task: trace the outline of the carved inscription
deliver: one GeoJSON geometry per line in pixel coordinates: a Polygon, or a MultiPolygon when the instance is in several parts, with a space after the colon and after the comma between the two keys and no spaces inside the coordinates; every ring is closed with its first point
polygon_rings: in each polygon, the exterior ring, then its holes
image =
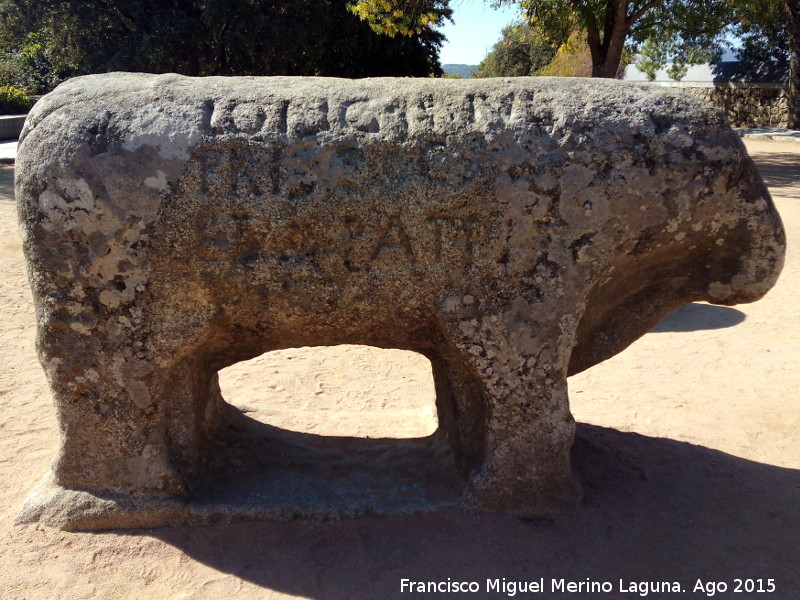
{"type": "Polygon", "coordinates": [[[464,219],[447,216],[431,216],[427,221],[434,229],[434,241],[433,254],[435,262],[457,262],[462,261],[471,262],[474,257],[474,246],[488,241],[488,233],[487,222],[481,219],[464,219]]]}
{"type": "Polygon", "coordinates": [[[414,254],[409,236],[397,215],[390,217],[385,226],[383,227],[374,250],[371,256],[372,261],[376,259],[385,251],[399,250],[406,260],[413,264],[415,260],[414,254]]]}
{"type": "Polygon", "coordinates": [[[390,265],[403,265],[407,268],[429,268],[444,265],[456,270],[466,270],[474,260],[476,246],[488,242],[488,223],[482,219],[464,219],[438,215],[424,217],[423,227],[413,228],[424,234],[412,239],[409,224],[396,214],[376,222],[366,222],[361,216],[345,215],[332,222],[309,219],[272,223],[264,216],[239,213],[232,220],[229,215],[204,214],[197,217],[196,226],[201,250],[198,257],[202,262],[228,262],[252,269],[276,269],[282,264],[305,262],[322,271],[360,273],[390,265]]]}
{"type": "MultiPolygon", "coordinates": [[[[511,124],[530,112],[535,99],[530,92],[496,94],[484,91],[446,97],[446,110],[438,110],[442,101],[428,94],[412,98],[374,100],[364,97],[335,100],[321,98],[250,100],[216,100],[209,124],[215,135],[235,135],[240,141],[227,140],[196,155],[198,178],[196,188],[184,192],[231,199],[222,212],[216,209],[197,215],[195,232],[200,242],[200,260],[210,262],[223,261],[253,271],[270,272],[300,263],[320,273],[339,272],[355,274],[384,269],[416,269],[443,268],[462,272],[487,253],[476,250],[491,239],[488,215],[464,215],[460,209],[432,204],[411,214],[386,212],[371,200],[350,212],[344,200],[338,213],[330,208],[359,189],[381,190],[383,194],[401,193],[401,186],[408,186],[408,193],[445,186],[453,176],[447,147],[450,134],[469,140],[469,150],[493,149],[499,142],[494,133],[507,131],[511,124]],[[384,144],[366,154],[361,138],[346,136],[327,146],[317,136],[351,131],[354,137],[382,133],[384,144]],[[398,142],[423,133],[427,139],[414,154],[398,161],[399,146],[386,145],[387,135],[398,142]],[[416,165],[417,172],[394,172],[394,164],[416,165]],[[235,210],[237,218],[228,218],[235,210]]],[[[533,166],[511,166],[507,172],[511,179],[530,178],[533,166]]],[[[461,183],[477,181],[476,170],[468,168],[459,175],[461,183]]],[[[494,259],[502,264],[502,248],[494,259]]]]}
{"type": "MultiPolygon", "coordinates": [[[[396,98],[379,101],[356,97],[331,103],[326,98],[294,100],[277,98],[260,102],[232,98],[214,103],[210,123],[211,129],[216,134],[235,134],[260,139],[303,139],[331,131],[350,131],[364,134],[389,133],[393,141],[401,142],[418,135],[445,135],[458,134],[466,126],[475,134],[485,135],[490,138],[517,122],[525,123],[527,129],[537,103],[532,92],[525,91],[500,94],[483,93],[468,93],[435,100],[430,94],[413,98],[396,98]]],[[[552,119],[545,119],[547,127],[552,127],[552,119]]]]}

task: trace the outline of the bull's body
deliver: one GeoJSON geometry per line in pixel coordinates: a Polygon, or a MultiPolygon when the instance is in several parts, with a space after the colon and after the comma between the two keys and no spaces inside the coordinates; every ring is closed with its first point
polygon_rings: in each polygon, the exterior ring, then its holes
{"type": "MultiPolygon", "coordinates": [[[[471,504],[531,515],[558,508],[577,496],[568,461],[574,426],[568,407],[565,377],[619,352],[671,310],[695,299],[727,304],[755,300],[772,286],[782,264],[784,240],[779,218],[740,141],[716,112],[687,97],[608,82],[519,79],[479,82],[295,79],[206,79],[118,74],[74,80],[42,100],[28,119],[18,158],[19,205],[39,322],[39,351],[59,407],[63,443],[53,470],[55,489],[130,494],[134,497],[179,496],[201,477],[207,454],[230,412],[219,393],[216,372],[232,363],[279,348],[352,343],[417,350],[430,358],[434,367],[442,444],[452,449],[471,504]]],[[[68,526],[123,524],[71,515],[50,520],[68,526]]],[[[39,516],[43,505],[62,503],[57,494],[33,500],[27,518],[39,516]]]]}

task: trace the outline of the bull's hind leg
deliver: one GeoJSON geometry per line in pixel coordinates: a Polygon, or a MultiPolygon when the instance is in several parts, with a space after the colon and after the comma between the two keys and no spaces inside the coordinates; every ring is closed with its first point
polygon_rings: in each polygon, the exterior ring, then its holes
{"type": "Polygon", "coordinates": [[[580,487],[571,470],[570,455],[576,425],[569,411],[565,373],[568,357],[559,357],[559,330],[538,333],[552,337],[540,341],[531,334],[531,327],[509,326],[508,315],[484,316],[461,322],[451,328],[450,342],[453,351],[447,363],[461,362],[459,369],[451,369],[453,405],[457,417],[452,420],[456,453],[469,458],[473,466],[469,474],[468,500],[479,508],[532,516],[561,511],[577,503],[580,498],[580,487]],[[457,415],[464,410],[478,410],[480,414],[469,418],[457,415]],[[474,398],[465,404],[458,399],[459,393],[474,398]]]}
{"type": "Polygon", "coordinates": [[[39,356],[47,374],[57,407],[61,437],[60,448],[52,469],[55,483],[64,488],[89,491],[97,494],[120,493],[175,495],[184,492],[183,478],[175,468],[170,456],[163,413],[163,391],[165,375],[154,365],[138,357],[136,341],[119,323],[123,321],[115,315],[71,311],[56,307],[40,324],[38,335],[39,356]],[[89,330],[84,324],[102,322],[103,326],[89,330]]]}

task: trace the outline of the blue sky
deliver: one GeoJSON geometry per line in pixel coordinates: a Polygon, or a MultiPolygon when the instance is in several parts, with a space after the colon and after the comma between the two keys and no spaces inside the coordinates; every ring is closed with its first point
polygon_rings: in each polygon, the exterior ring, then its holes
{"type": "Polygon", "coordinates": [[[479,0],[451,0],[450,5],[454,12],[453,17],[455,23],[447,23],[439,30],[448,38],[440,51],[440,60],[442,64],[458,63],[477,65],[500,38],[502,28],[514,20],[518,6],[505,5],[500,9],[492,9],[489,1],[479,0]]]}

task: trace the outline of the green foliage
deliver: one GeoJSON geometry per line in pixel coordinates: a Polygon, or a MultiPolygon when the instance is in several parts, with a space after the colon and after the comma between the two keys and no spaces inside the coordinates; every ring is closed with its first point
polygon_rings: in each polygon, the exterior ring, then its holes
{"type": "Polygon", "coordinates": [[[391,38],[377,34],[347,9],[348,0],[173,0],[164,3],[147,0],[0,0],[0,50],[19,55],[22,64],[38,67],[48,63],[55,76],[113,71],[174,72],[190,75],[325,75],[351,77],[386,75],[422,76],[441,73],[437,55],[444,36],[430,28],[415,35],[391,38]],[[41,33],[40,47],[33,44],[24,58],[21,53],[31,32],[41,33]]]}
{"type": "Polygon", "coordinates": [[[729,0],[734,9],[737,24],[737,31],[743,40],[742,57],[755,60],[776,59],[785,59],[788,55],[790,63],[788,92],[789,110],[789,126],[800,130],[800,2],[796,0],[729,0]]]}
{"type": "Polygon", "coordinates": [[[789,22],[780,0],[729,0],[734,10],[736,26],[735,31],[742,42],[740,56],[745,59],[754,60],[765,60],[786,59],[791,42],[789,22]]]}
{"type": "Polygon", "coordinates": [[[658,70],[663,67],[666,61],[666,57],[657,43],[651,39],[647,39],[639,49],[640,57],[637,63],[638,69],[646,74],[649,81],[654,81],[658,70]]]}
{"type": "MultiPolygon", "coordinates": [[[[688,65],[717,61],[727,45],[725,34],[730,34],[742,41],[739,57],[746,60],[766,60],[785,59],[790,42],[787,20],[783,11],[781,0],[719,0],[705,3],[702,10],[693,13],[688,9],[695,8],[689,3],[677,3],[678,14],[674,17],[683,27],[677,28],[673,21],[670,27],[656,28],[644,23],[643,28],[633,33],[636,40],[648,35],[639,48],[641,58],[637,66],[652,80],[655,76],[655,72],[668,62],[672,63],[667,75],[673,79],[680,79],[685,75],[688,65]]],[[[658,23],[665,19],[664,11],[676,11],[675,3],[669,3],[653,13],[652,18],[658,23]]]]}
{"type": "Polygon", "coordinates": [[[32,94],[41,94],[51,90],[69,75],[70,69],[68,65],[60,63],[54,56],[44,36],[39,33],[30,33],[19,51],[7,55],[7,60],[13,67],[14,83],[32,94]]]}
{"type": "Polygon", "coordinates": [[[574,29],[586,29],[586,22],[583,17],[585,10],[592,10],[598,2],[594,0],[583,0],[579,3],[561,0],[497,0],[495,4],[518,4],[524,11],[531,26],[535,28],[541,36],[555,43],[561,43],[568,38],[574,29]],[[581,7],[576,7],[576,4],[581,4],[581,7]]]}
{"type": "Polygon", "coordinates": [[[10,86],[17,82],[19,77],[18,72],[18,65],[10,56],[0,57],[0,86],[10,86]]]}
{"type": "Polygon", "coordinates": [[[714,2],[691,0],[667,0],[644,17],[631,32],[631,45],[637,49],[641,57],[637,65],[652,81],[660,68],[671,62],[666,74],[672,79],[680,80],[687,74],[688,66],[719,60],[726,44],[725,34],[731,32],[730,24],[733,17],[730,2],[718,0],[714,2]]]}
{"type": "Polygon", "coordinates": [[[11,86],[2,86],[0,89],[0,114],[18,114],[25,113],[30,109],[33,104],[33,100],[21,89],[11,86]]]}
{"type": "Polygon", "coordinates": [[[697,48],[670,38],[662,39],[653,37],[645,41],[639,49],[640,57],[637,67],[648,76],[648,80],[653,81],[656,77],[657,71],[665,66],[668,62],[671,63],[667,71],[668,78],[679,81],[688,73],[688,66],[716,61],[720,59],[722,48],[718,45],[711,45],[697,48]]]}
{"type": "Polygon", "coordinates": [[[507,77],[535,75],[555,57],[559,44],[545,38],[534,28],[524,21],[511,24],[504,28],[500,39],[480,64],[476,73],[476,77],[507,77]]]}
{"type": "Polygon", "coordinates": [[[641,43],[642,60],[637,64],[652,80],[656,70],[665,64],[669,58],[673,63],[668,76],[679,79],[686,71],[686,65],[718,60],[724,46],[726,33],[731,33],[742,41],[739,57],[746,60],[780,60],[790,56],[789,107],[790,126],[800,129],[800,2],[796,0],[717,0],[701,2],[697,0],[665,0],[663,4],[652,11],[632,32],[633,41],[641,43]]]}
{"type": "MultiPolygon", "coordinates": [[[[574,31],[583,31],[591,59],[591,76],[616,77],[629,55],[644,46],[645,67],[654,73],[669,55],[673,62],[672,75],[678,77],[685,72],[687,65],[714,59],[720,55],[725,34],[733,30],[732,23],[739,23],[738,31],[746,35],[746,41],[751,53],[759,46],[759,40],[775,39],[774,31],[781,28],[769,25],[770,34],[764,37],[765,27],[756,24],[766,14],[780,12],[780,5],[796,0],[492,0],[495,5],[509,4],[520,6],[530,24],[540,37],[558,46],[574,31]]],[[[356,0],[351,5],[351,10],[369,23],[374,30],[388,35],[407,34],[424,30],[443,18],[436,11],[448,10],[448,0],[356,0]]],[[[511,43],[506,51],[517,58],[493,56],[484,64],[483,73],[505,73],[507,64],[514,64],[513,72],[525,72],[520,46],[511,43]]],[[[559,63],[576,62],[572,66],[581,71],[580,62],[563,59],[559,63]]]]}

